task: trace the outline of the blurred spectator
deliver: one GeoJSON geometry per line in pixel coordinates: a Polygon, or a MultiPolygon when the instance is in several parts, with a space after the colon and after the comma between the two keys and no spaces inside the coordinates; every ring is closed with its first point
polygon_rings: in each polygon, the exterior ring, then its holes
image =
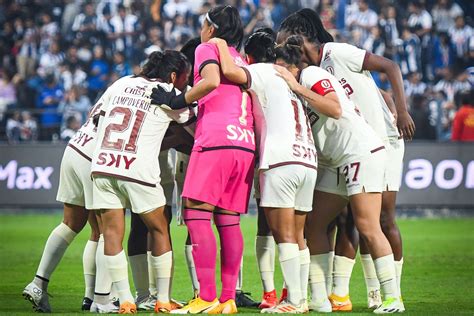
{"type": "Polygon", "coordinates": [[[421,94],[414,94],[410,113],[414,121],[416,128],[414,139],[432,140],[436,139],[436,132],[434,127],[430,123],[430,111],[427,106],[426,98],[421,94]]]}
{"type": "Polygon", "coordinates": [[[93,51],[94,56],[90,66],[90,69],[88,73],[88,79],[89,97],[91,101],[95,101],[98,94],[106,88],[109,77],[109,71],[110,67],[104,57],[104,52],[101,46],[95,46],[93,51]]]}
{"type": "Polygon", "coordinates": [[[125,58],[124,54],[120,52],[116,52],[114,55],[113,59],[114,61],[114,65],[112,71],[113,75],[117,78],[118,78],[132,74],[132,70],[130,65],[129,64],[125,59],[125,58]]]}
{"type": "Polygon", "coordinates": [[[409,1],[408,9],[410,13],[407,23],[408,27],[415,30],[417,35],[421,38],[430,33],[432,28],[432,18],[430,14],[424,8],[422,4],[419,0],[409,1]]]}
{"type": "Polygon", "coordinates": [[[385,42],[381,36],[381,30],[379,26],[376,26],[372,28],[370,33],[366,40],[365,40],[363,44],[363,48],[368,51],[378,55],[383,56],[385,55],[385,47],[386,49],[385,42]]]}
{"type": "Polygon", "coordinates": [[[115,46],[114,48],[120,52],[124,52],[127,57],[130,58],[133,52],[133,39],[139,30],[138,27],[138,20],[136,16],[131,14],[128,14],[124,5],[120,4],[118,7],[118,12],[110,21],[112,28],[113,35],[115,46]]]}
{"type": "Polygon", "coordinates": [[[54,41],[59,29],[57,24],[56,22],[52,20],[50,13],[46,13],[42,15],[42,24],[43,24],[40,30],[41,41],[40,42],[40,53],[43,54],[47,52],[54,41]]]}
{"type": "Polygon", "coordinates": [[[387,54],[390,58],[396,53],[395,48],[400,42],[400,38],[398,29],[397,24],[397,12],[394,6],[389,6],[386,10],[386,12],[382,12],[382,17],[379,22],[382,32],[382,36],[385,40],[387,54]]]}
{"type": "Polygon", "coordinates": [[[449,29],[449,35],[454,46],[454,50],[456,55],[456,63],[461,66],[464,66],[468,59],[469,55],[469,40],[473,38],[474,34],[473,29],[469,25],[465,25],[465,21],[463,16],[458,16],[455,20],[455,26],[449,29]]]}
{"type": "Polygon", "coordinates": [[[37,103],[37,107],[43,110],[40,121],[42,126],[42,129],[40,135],[40,140],[51,140],[52,135],[59,132],[59,126],[61,122],[61,117],[57,110],[59,104],[63,97],[63,91],[56,81],[53,75],[48,75],[45,79],[44,84],[39,92],[37,103]]]}
{"type": "Polygon", "coordinates": [[[84,95],[82,89],[78,86],[73,86],[70,90],[65,93],[64,100],[59,104],[58,108],[58,112],[62,113],[62,127],[65,128],[67,119],[71,116],[75,116],[81,125],[85,122],[89,111],[91,107],[91,103],[88,97],[84,95]]]}
{"type": "Polygon", "coordinates": [[[474,90],[470,88],[470,90],[462,92],[460,98],[461,105],[454,118],[453,123],[451,139],[455,141],[474,141],[474,90]]]}
{"type": "Polygon", "coordinates": [[[180,15],[176,15],[174,21],[173,26],[171,29],[171,33],[169,37],[171,41],[176,44],[183,44],[194,35],[193,30],[192,28],[185,23],[186,21],[184,16],[180,15]]]}
{"type": "Polygon", "coordinates": [[[399,48],[400,67],[403,75],[407,75],[414,72],[421,72],[421,51],[420,40],[417,35],[411,32],[408,28],[404,28],[402,32],[402,44],[399,48]]]}
{"type": "Polygon", "coordinates": [[[59,42],[52,42],[47,53],[42,54],[40,60],[39,64],[38,73],[42,78],[50,74],[54,74],[55,76],[59,76],[59,65],[63,62],[64,58],[64,53],[60,51],[59,42]]]}
{"type": "Polygon", "coordinates": [[[454,57],[455,59],[454,50],[449,37],[447,33],[440,33],[439,36],[434,38],[434,69],[435,79],[438,79],[443,76],[446,71],[450,66],[454,64],[454,57]]]}
{"type": "Polygon", "coordinates": [[[14,144],[19,142],[20,141],[21,129],[20,112],[18,111],[14,111],[12,117],[7,120],[6,127],[6,132],[7,138],[9,143],[14,144]]]}
{"type": "Polygon", "coordinates": [[[369,7],[367,0],[359,0],[357,10],[352,11],[350,15],[347,17],[347,21],[348,27],[352,30],[352,34],[355,40],[356,45],[361,46],[367,38],[372,27],[376,26],[378,22],[378,18],[376,13],[372,10],[369,7]]]}
{"type": "MultiPolygon", "coordinates": [[[[404,81],[405,90],[405,94],[408,100],[409,99],[415,95],[421,95],[425,93],[427,88],[427,85],[423,82],[421,80],[421,74],[418,72],[413,72],[408,75],[408,79],[404,81]]],[[[407,103],[410,104],[410,102],[407,103]]]]}
{"type": "Polygon", "coordinates": [[[438,0],[434,6],[431,12],[432,13],[433,21],[436,25],[437,30],[440,32],[447,32],[450,28],[454,27],[454,20],[459,16],[463,15],[463,11],[459,5],[452,0],[438,0]]]}
{"type": "Polygon", "coordinates": [[[5,71],[1,73],[0,82],[0,121],[2,121],[4,113],[8,107],[16,106],[17,99],[15,87],[12,80],[11,75],[5,71]]]}
{"type": "Polygon", "coordinates": [[[328,30],[333,30],[336,28],[335,23],[335,18],[336,12],[333,6],[332,0],[322,0],[319,9],[320,15],[324,28],[328,30]]]}
{"type": "Polygon", "coordinates": [[[19,75],[23,78],[27,78],[35,73],[35,69],[38,57],[37,38],[38,36],[36,28],[35,28],[31,19],[26,20],[25,30],[22,37],[18,41],[17,45],[19,48],[18,54],[16,58],[16,62],[19,75]]]}
{"type": "Polygon", "coordinates": [[[75,116],[69,116],[66,122],[66,128],[61,132],[60,137],[62,141],[68,142],[75,134],[79,129],[81,125],[75,116]]]}
{"type": "MultiPolygon", "coordinates": [[[[281,0],[269,0],[271,1],[267,1],[267,5],[270,12],[272,23],[272,24],[275,28],[280,26],[281,23],[287,15],[288,13],[281,0]]],[[[315,9],[315,7],[312,8],[315,9]]]]}
{"type": "Polygon", "coordinates": [[[188,12],[189,8],[189,5],[185,2],[187,1],[175,0],[171,0],[167,1],[163,8],[164,13],[167,18],[172,19],[177,15],[186,16],[188,12]]]}
{"type": "Polygon", "coordinates": [[[22,123],[21,126],[21,132],[20,137],[22,141],[36,141],[38,137],[38,126],[36,120],[31,116],[30,112],[24,110],[21,114],[22,123]]]}
{"type": "Polygon", "coordinates": [[[97,15],[95,14],[94,7],[92,3],[86,3],[83,9],[83,13],[80,14],[75,17],[74,22],[72,26],[72,31],[75,32],[76,38],[86,38],[90,40],[94,43],[97,43],[98,40],[97,35],[97,15]]]}
{"type": "Polygon", "coordinates": [[[247,35],[251,34],[254,30],[261,28],[268,27],[273,27],[273,21],[272,23],[270,12],[262,8],[257,9],[257,10],[255,15],[249,23],[245,26],[244,33],[247,35]]]}

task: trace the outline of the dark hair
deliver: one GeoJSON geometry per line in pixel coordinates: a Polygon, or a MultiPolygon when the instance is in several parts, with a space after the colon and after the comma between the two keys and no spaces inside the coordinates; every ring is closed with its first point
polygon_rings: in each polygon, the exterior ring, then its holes
{"type": "Polygon", "coordinates": [[[219,27],[215,31],[214,36],[226,40],[229,45],[234,47],[238,49],[241,47],[243,38],[243,28],[241,19],[239,13],[237,9],[231,6],[227,5],[228,6],[217,6],[208,11],[209,18],[219,27]]]}
{"type": "Polygon", "coordinates": [[[282,44],[277,46],[275,50],[276,59],[282,59],[286,64],[291,65],[299,65],[301,60],[302,55],[302,51],[303,39],[300,35],[293,35],[288,37],[286,41],[282,44]]]}
{"type": "Polygon", "coordinates": [[[249,37],[244,46],[245,53],[253,57],[256,62],[269,62],[273,63],[276,59],[275,48],[276,45],[274,39],[270,34],[262,32],[256,32],[249,37]]]}
{"type": "MultiPolygon", "coordinates": [[[[190,63],[192,69],[193,67],[194,69],[195,59],[195,51],[197,47],[201,42],[200,37],[196,37],[191,39],[187,41],[181,49],[180,52],[185,55],[190,63]]],[[[191,72],[188,79],[188,84],[193,87],[193,73],[191,72]]]]}
{"type": "Polygon", "coordinates": [[[275,42],[276,40],[277,35],[276,33],[272,28],[266,27],[260,27],[262,28],[258,28],[253,32],[256,33],[261,32],[266,33],[272,37],[275,42]]]}
{"type": "Polygon", "coordinates": [[[313,42],[322,43],[333,42],[334,40],[333,36],[325,30],[321,20],[319,14],[313,10],[306,8],[298,11],[288,16],[281,24],[279,32],[287,32],[293,34],[298,34],[306,37],[309,41],[313,42]]]}
{"type": "Polygon", "coordinates": [[[191,67],[186,57],[181,52],[171,50],[167,50],[163,52],[156,51],[150,54],[147,61],[139,75],[144,76],[151,79],[160,79],[165,82],[169,82],[172,71],[173,72],[180,74],[184,72],[191,67]]]}

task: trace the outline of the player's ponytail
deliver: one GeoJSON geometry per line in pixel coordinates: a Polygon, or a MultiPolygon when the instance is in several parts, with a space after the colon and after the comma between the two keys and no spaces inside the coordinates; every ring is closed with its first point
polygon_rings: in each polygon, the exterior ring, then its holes
{"type": "Polygon", "coordinates": [[[268,62],[273,63],[276,58],[275,48],[276,44],[274,39],[272,35],[265,32],[256,32],[249,37],[245,44],[244,48],[246,55],[252,56],[257,63],[264,62],[268,62]]]}
{"type": "Polygon", "coordinates": [[[320,17],[318,13],[311,9],[306,8],[298,11],[292,14],[285,18],[281,24],[279,31],[288,33],[293,34],[297,34],[301,35],[305,37],[310,41],[316,43],[322,43],[333,42],[334,40],[333,36],[325,29],[323,25],[320,17]]]}
{"type": "Polygon", "coordinates": [[[229,5],[225,6],[217,6],[211,9],[207,14],[207,18],[206,23],[208,23],[215,26],[215,32],[212,37],[218,37],[223,39],[227,42],[229,46],[232,46],[239,50],[242,44],[244,34],[243,31],[243,27],[241,19],[238,10],[234,7],[229,5]]]}
{"type": "Polygon", "coordinates": [[[289,37],[285,42],[277,46],[275,51],[276,59],[282,59],[286,64],[291,65],[299,65],[302,57],[302,53],[303,39],[300,35],[293,35],[289,37]]]}
{"type": "Polygon", "coordinates": [[[185,72],[190,68],[190,64],[186,57],[181,53],[177,51],[169,50],[162,52],[164,53],[156,51],[150,54],[148,60],[140,73],[140,75],[150,79],[159,79],[166,83],[170,82],[171,78],[171,73],[175,72],[178,76],[179,75],[185,72]]]}

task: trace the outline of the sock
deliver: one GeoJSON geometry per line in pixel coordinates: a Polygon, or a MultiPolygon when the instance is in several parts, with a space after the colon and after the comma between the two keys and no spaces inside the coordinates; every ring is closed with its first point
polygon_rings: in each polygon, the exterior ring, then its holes
{"type": "Polygon", "coordinates": [[[113,287],[115,288],[119,298],[121,304],[127,301],[133,303],[134,299],[131,293],[130,288],[128,277],[128,266],[126,256],[123,250],[116,255],[108,256],[110,255],[105,255],[107,267],[110,275],[113,287]]]}
{"type": "Polygon", "coordinates": [[[240,265],[240,267],[238,275],[236,287],[236,291],[242,291],[243,283],[243,256],[240,265]]]}
{"type": "Polygon", "coordinates": [[[163,303],[168,303],[170,300],[171,283],[172,271],[173,259],[173,255],[172,251],[170,251],[158,256],[152,256],[152,266],[156,277],[157,293],[157,300],[163,303]]]}
{"type": "Polygon", "coordinates": [[[128,256],[132,273],[133,280],[136,291],[136,295],[137,301],[149,296],[148,265],[147,254],[138,254],[140,255],[128,256]]]}
{"type": "Polygon", "coordinates": [[[328,295],[332,294],[333,290],[333,281],[334,261],[335,253],[334,251],[330,251],[329,254],[329,263],[328,270],[326,276],[326,291],[328,295]]]}
{"type": "Polygon", "coordinates": [[[98,242],[96,254],[96,273],[95,288],[94,297],[93,301],[99,304],[105,304],[109,303],[110,297],[111,287],[112,283],[110,277],[109,272],[106,265],[104,250],[104,239],[102,234],[101,234],[98,242]]]}
{"type": "Polygon", "coordinates": [[[370,254],[361,254],[361,259],[364,276],[366,285],[367,293],[368,293],[375,290],[380,290],[380,286],[375,269],[375,267],[372,258],[370,254]]]}
{"type": "Polygon", "coordinates": [[[403,264],[403,259],[402,257],[400,261],[395,261],[395,267],[397,282],[397,286],[399,295],[401,296],[401,280],[403,264]]]}
{"type": "Polygon", "coordinates": [[[285,281],[285,286],[288,291],[288,301],[295,305],[299,305],[303,297],[301,292],[300,269],[300,258],[299,249],[297,244],[289,243],[278,243],[279,259],[281,266],[282,273],[285,281]]]}
{"type": "Polygon", "coordinates": [[[310,270],[309,274],[311,289],[311,297],[313,302],[320,302],[327,299],[328,295],[326,285],[326,276],[329,270],[329,266],[331,265],[330,259],[331,257],[330,253],[325,253],[327,254],[313,255],[310,256],[310,270]]]}
{"type": "Polygon", "coordinates": [[[309,275],[310,265],[310,253],[308,248],[299,251],[300,257],[300,274],[301,290],[303,298],[305,299],[307,298],[308,288],[309,275]]]}
{"type": "Polygon", "coordinates": [[[274,279],[274,272],[275,268],[274,264],[275,258],[275,242],[273,236],[256,236],[256,241],[255,248],[258,268],[259,270],[263,288],[264,292],[270,292],[275,290],[274,279]]]}
{"type": "Polygon", "coordinates": [[[51,233],[47,241],[33,282],[38,286],[44,290],[47,290],[49,279],[52,273],[56,268],[63,256],[67,248],[77,234],[64,223],[60,223],[51,233]]]}
{"type": "Polygon", "coordinates": [[[384,300],[395,297],[395,298],[399,298],[397,287],[397,282],[396,278],[395,265],[393,254],[391,254],[375,259],[374,264],[378,279],[380,283],[381,288],[384,295],[384,300]]]}
{"type": "Polygon", "coordinates": [[[199,292],[199,284],[196,272],[196,270],[193,258],[192,251],[193,248],[192,245],[185,245],[185,256],[189,274],[192,282],[193,290],[199,292]]]}
{"type": "Polygon", "coordinates": [[[157,291],[156,286],[156,277],[154,271],[154,270],[151,264],[152,256],[151,251],[147,251],[147,259],[148,275],[149,291],[150,295],[155,296],[156,296],[157,291]]]}
{"type": "Polygon", "coordinates": [[[96,266],[95,260],[97,247],[99,242],[88,240],[84,249],[83,254],[83,269],[85,284],[85,292],[84,296],[91,299],[93,298],[95,286],[96,266]]]}
{"type": "Polygon", "coordinates": [[[221,247],[221,275],[222,289],[219,301],[223,303],[231,299],[235,299],[237,281],[242,260],[244,242],[240,226],[240,215],[219,214],[215,214],[214,221],[219,234],[221,247]]]}
{"type": "Polygon", "coordinates": [[[332,292],[336,295],[340,297],[344,297],[349,295],[349,285],[353,267],[355,263],[355,260],[342,256],[335,255],[334,260],[334,264],[333,279],[334,287],[332,292]]]}
{"type": "Polygon", "coordinates": [[[199,283],[200,290],[199,294],[201,299],[209,302],[214,300],[216,297],[216,286],[215,275],[216,267],[217,245],[215,236],[211,226],[211,221],[212,213],[204,210],[186,209],[185,208],[183,216],[191,238],[193,250],[193,256],[199,283]]]}

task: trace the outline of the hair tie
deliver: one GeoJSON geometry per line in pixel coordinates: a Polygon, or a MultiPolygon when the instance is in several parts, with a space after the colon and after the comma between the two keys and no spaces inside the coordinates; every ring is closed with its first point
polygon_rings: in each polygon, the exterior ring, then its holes
{"type": "Polygon", "coordinates": [[[219,29],[219,27],[216,23],[212,21],[209,15],[209,13],[207,13],[205,17],[209,24],[211,24],[214,28],[219,29]]]}

